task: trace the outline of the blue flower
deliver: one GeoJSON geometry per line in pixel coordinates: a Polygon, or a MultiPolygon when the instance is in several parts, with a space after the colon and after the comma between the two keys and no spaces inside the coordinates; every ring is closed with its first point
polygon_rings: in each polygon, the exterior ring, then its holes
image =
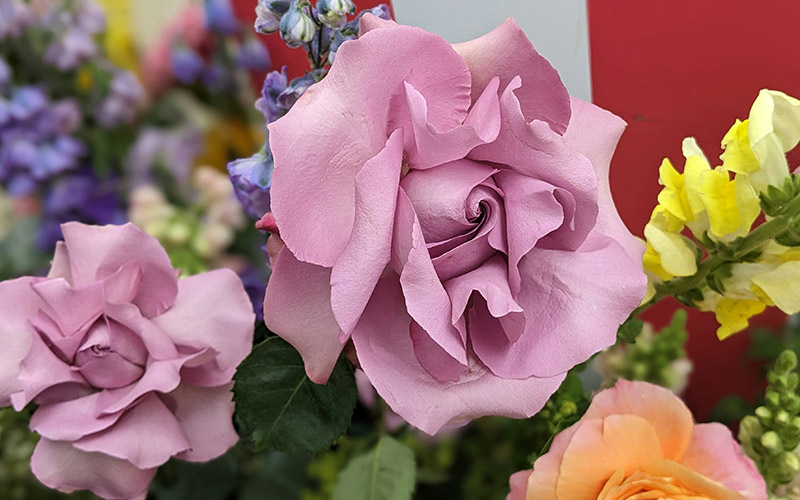
{"type": "Polygon", "coordinates": [[[280,29],[281,37],[288,46],[293,47],[297,47],[310,42],[314,39],[317,33],[317,25],[308,13],[308,9],[303,5],[293,0],[287,12],[281,17],[280,24],[280,29]]]}
{"type": "Polygon", "coordinates": [[[282,16],[289,10],[290,0],[259,0],[255,10],[257,15],[254,27],[257,32],[267,34],[277,32],[280,28],[280,23],[282,16]]]}
{"type": "Polygon", "coordinates": [[[265,71],[271,69],[272,65],[269,53],[265,47],[256,39],[251,36],[246,39],[244,43],[239,46],[237,57],[237,61],[239,65],[245,68],[260,71],[265,71]]]}
{"type": "Polygon", "coordinates": [[[272,71],[266,77],[262,89],[262,96],[255,102],[255,107],[264,114],[267,123],[270,123],[282,116],[288,110],[281,107],[277,104],[277,99],[282,92],[286,90],[288,83],[286,72],[287,67],[285,65],[280,72],[276,71],[272,71]]]}
{"type": "Polygon", "coordinates": [[[237,197],[244,207],[247,214],[254,218],[258,219],[270,210],[270,192],[273,169],[274,165],[272,156],[267,145],[264,150],[248,158],[239,159],[229,163],[227,168],[237,197]]]}

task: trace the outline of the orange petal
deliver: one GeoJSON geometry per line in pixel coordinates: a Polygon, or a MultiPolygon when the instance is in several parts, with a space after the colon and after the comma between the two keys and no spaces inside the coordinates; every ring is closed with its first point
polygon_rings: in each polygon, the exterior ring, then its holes
{"type": "Polygon", "coordinates": [[[664,458],[679,461],[685,452],[691,439],[694,425],[691,412],[680,399],[667,389],[648,383],[619,380],[613,388],[600,392],[594,397],[590,406],[583,418],[601,418],[615,414],[627,414],[636,415],[650,422],[658,436],[664,458]]]}

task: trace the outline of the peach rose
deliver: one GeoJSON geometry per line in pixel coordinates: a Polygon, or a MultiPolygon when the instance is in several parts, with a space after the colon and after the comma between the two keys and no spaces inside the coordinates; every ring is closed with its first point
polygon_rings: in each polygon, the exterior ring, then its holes
{"type": "Polygon", "coordinates": [[[516,473],[510,479],[511,491],[506,500],[611,500],[668,498],[674,500],[763,500],[767,498],[765,482],[750,459],[744,455],[728,428],[718,423],[694,424],[691,413],[681,400],[667,389],[647,383],[621,380],[615,386],[596,395],[586,413],[579,422],[556,436],[549,451],[534,463],[534,469],[516,473]]]}

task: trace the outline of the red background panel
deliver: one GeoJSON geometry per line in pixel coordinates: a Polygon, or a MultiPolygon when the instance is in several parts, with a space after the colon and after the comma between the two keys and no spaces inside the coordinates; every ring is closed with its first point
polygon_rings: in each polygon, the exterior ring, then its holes
{"type": "MultiPolygon", "coordinates": [[[[793,96],[800,96],[800,4],[797,0],[727,1],[671,0],[667,1],[619,0],[588,0],[591,62],[594,102],[624,118],[629,124],[612,163],[611,184],[622,218],[635,234],[641,235],[660,189],[657,170],[663,157],[669,157],[678,168],[682,167],[681,142],[685,136],[695,136],[712,162],[720,155],[720,140],[736,118],[745,119],[760,88],[781,90],[793,96]]],[[[690,314],[689,352],[695,363],[692,381],[684,396],[702,421],[723,394],[734,392],[752,398],[761,385],[757,367],[743,360],[749,341],[745,333],[722,342],[716,341],[714,314],[690,314]]],[[[666,304],[649,313],[647,318],[659,325],[666,321],[675,305],[666,304]]],[[[758,323],[781,324],[782,316],[774,312],[757,319],[758,323]]],[[[793,166],[800,164],[797,154],[790,158],[793,166]]]]}

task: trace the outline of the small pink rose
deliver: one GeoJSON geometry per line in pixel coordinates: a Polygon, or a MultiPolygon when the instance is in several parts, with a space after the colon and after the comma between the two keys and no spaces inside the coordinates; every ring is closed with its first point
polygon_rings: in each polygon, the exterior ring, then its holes
{"type": "Polygon", "coordinates": [[[596,395],[587,411],[578,423],[558,434],[553,441],[549,452],[537,459],[532,470],[518,472],[510,478],[511,491],[506,500],[616,500],[654,498],[689,498],[699,500],[767,500],[766,485],[752,461],[745,456],[727,428],[719,423],[694,424],[690,411],[670,390],[648,383],[619,380],[615,386],[596,395]]]}
{"type": "Polygon", "coordinates": [[[157,468],[172,457],[190,461],[206,461],[225,453],[238,439],[232,424],[233,403],[231,389],[233,372],[252,347],[254,313],[239,277],[225,268],[178,280],[165,251],[156,240],[133,225],[95,227],[71,222],[62,226],[64,241],[58,244],[50,273],[46,278],[26,277],[0,283],[0,402],[20,410],[32,402],[37,405],[29,426],[42,436],[32,456],[31,470],[45,485],[66,492],[85,488],[106,499],[130,499],[144,494],[157,468]]]}
{"type": "Polygon", "coordinates": [[[276,160],[271,194],[273,215],[284,246],[276,258],[265,301],[266,325],[298,348],[311,380],[325,383],[344,345],[353,342],[359,364],[382,397],[406,420],[428,433],[487,414],[524,418],[538,411],[572,367],[615,342],[617,327],[640,302],[647,283],[640,264],[643,250],[619,219],[608,188],[608,166],[625,122],[610,113],[569,96],[554,69],[537,52],[512,19],[478,40],[452,45],[430,32],[364,16],[359,39],[343,43],[327,78],[309,89],[287,115],[270,125],[270,146],[276,160]]]}

